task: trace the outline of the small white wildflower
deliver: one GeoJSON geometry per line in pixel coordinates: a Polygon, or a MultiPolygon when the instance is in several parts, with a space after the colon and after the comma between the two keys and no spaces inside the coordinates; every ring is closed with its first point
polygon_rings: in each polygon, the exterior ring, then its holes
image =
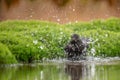
{"type": "Polygon", "coordinates": [[[40,46],[40,49],[43,49],[43,46],[40,46]]]}
{"type": "Polygon", "coordinates": [[[36,45],[38,42],[38,40],[33,40],[33,43],[36,45]]]}

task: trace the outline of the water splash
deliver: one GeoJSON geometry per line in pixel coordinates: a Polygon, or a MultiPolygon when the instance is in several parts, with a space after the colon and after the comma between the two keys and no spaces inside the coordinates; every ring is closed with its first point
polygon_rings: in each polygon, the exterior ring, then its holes
{"type": "Polygon", "coordinates": [[[48,59],[42,62],[47,62],[60,63],[71,63],[69,62],[78,63],[91,64],[103,64],[101,65],[108,64],[117,64],[119,62],[120,64],[120,57],[108,57],[104,58],[100,57],[86,56],[86,59],[85,60],[81,60],[75,61],[68,60],[65,58],[61,59],[63,58],[48,60],[50,59],[48,59]]]}

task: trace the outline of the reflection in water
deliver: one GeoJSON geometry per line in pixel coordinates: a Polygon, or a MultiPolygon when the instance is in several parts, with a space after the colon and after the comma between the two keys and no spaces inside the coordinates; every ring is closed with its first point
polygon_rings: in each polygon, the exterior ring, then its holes
{"type": "Polygon", "coordinates": [[[82,64],[77,64],[77,65],[73,63],[71,64],[67,64],[65,70],[66,73],[71,76],[71,80],[80,80],[81,76],[82,78],[82,74],[83,70],[82,72],[83,66],[82,64]]]}
{"type": "Polygon", "coordinates": [[[66,65],[65,72],[69,75],[71,76],[71,80],[89,80],[89,76],[91,79],[92,80],[94,80],[91,78],[95,76],[95,65],[94,64],[86,65],[82,63],[77,63],[71,62],[73,63],[67,63],[66,65]]]}
{"type": "Polygon", "coordinates": [[[33,19],[43,20],[52,21],[60,23],[65,23],[72,22],[83,21],[94,20],[92,19],[106,18],[104,19],[111,17],[120,17],[120,0],[0,0],[0,20],[16,19],[18,20],[22,19],[26,20],[33,19]]]}
{"type": "MultiPolygon", "coordinates": [[[[93,63],[87,63],[86,65],[86,62],[80,63],[82,62],[72,62],[60,63],[48,62],[50,63],[45,62],[45,63],[36,64],[18,65],[8,66],[10,65],[2,66],[0,64],[0,80],[119,80],[120,78],[119,73],[120,75],[120,65],[119,63],[117,64],[109,64],[111,65],[105,64],[104,65],[98,64],[100,65],[93,63]]],[[[119,62],[120,62],[119,60],[118,63],[119,62]]]]}

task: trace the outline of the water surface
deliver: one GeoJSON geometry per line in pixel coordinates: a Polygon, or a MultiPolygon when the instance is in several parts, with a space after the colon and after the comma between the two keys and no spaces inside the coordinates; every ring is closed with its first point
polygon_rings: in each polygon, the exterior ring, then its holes
{"type": "Polygon", "coordinates": [[[120,75],[120,58],[116,58],[114,59],[110,58],[102,59],[97,58],[93,59],[77,61],[73,62],[74,61],[60,60],[51,60],[45,61],[41,63],[26,64],[22,65],[24,64],[5,65],[0,65],[0,80],[119,80],[120,78],[119,73],[120,75]]]}

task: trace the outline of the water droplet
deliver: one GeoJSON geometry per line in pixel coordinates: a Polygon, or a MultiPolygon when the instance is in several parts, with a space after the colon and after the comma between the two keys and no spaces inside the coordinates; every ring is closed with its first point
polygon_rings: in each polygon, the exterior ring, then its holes
{"type": "Polygon", "coordinates": [[[95,48],[92,48],[91,51],[92,55],[94,56],[96,51],[95,48]]]}

